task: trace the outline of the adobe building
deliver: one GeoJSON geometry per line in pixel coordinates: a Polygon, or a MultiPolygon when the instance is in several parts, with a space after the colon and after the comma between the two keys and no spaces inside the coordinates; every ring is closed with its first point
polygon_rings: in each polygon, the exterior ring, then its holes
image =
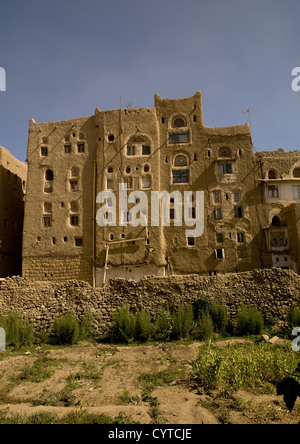
{"type": "Polygon", "coordinates": [[[213,128],[204,126],[200,91],[191,97],[179,99],[163,99],[157,94],[153,108],[120,109],[107,111],[96,110],[93,116],[57,122],[40,123],[30,120],[27,158],[28,162],[28,179],[25,209],[23,252],[23,276],[34,279],[51,279],[55,280],[78,279],[87,281],[94,285],[103,285],[110,277],[130,277],[137,280],[146,275],[196,274],[211,275],[228,272],[238,272],[270,266],[290,267],[299,273],[299,227],[296,189],[300,184],[297,169],[300,164],[300,153],[270,152],[253,153],[253,144],[249,125],[213,128]],[[278,187],[278,197],[271,189],[278,187]],[[281,224],[274,227],[278,217],[281,224]]]}
{"type": "Polygon", "coordinates": [[[5,278],[11,276],[21,275],[22,269],[21,265],[22,257],[22,238],[24,207],[24,199],[27,176],[27,165],[17,159],[4,148],[0,146],[0,278],[5,278]]]}

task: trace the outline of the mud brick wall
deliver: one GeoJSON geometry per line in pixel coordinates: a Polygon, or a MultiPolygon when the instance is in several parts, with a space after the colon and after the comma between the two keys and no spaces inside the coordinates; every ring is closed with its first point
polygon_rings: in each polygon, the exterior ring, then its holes
{"type": "Polygon", "coordinates": [[[274,318],[275,322],[279,324],[283,322],[286,315],[292,306],[300,306],[300,276],[292,271],[272,268],[236,274],[226,274],[213,277],[205,277],[196,275],[164,277],[147,277],[137,282],[132,280],[118,279],[110,280],[106,288],[92,288],[88,282],[71,280],[66,282],[34,281],[18,277],[8,278],[0,282],[0,317],[10,311],[19,311],[26,320],[33,322],[36,329],[50,331],[55,317],[68,311],[73,311],[80,320],[88,310],[92,313],[95,326],[98,332],[104,333],[116,310],[123,305],[128,305],[132,310],[144,308],[154,317],[163,308],[169,307],[175,309],[184,304],[193,302],[198,298],[205,295],[216,301],[224,302],[227,306],[229,314],[233,317],[236,313],[241,303],[256,306],[264,313],[274,318]]]}

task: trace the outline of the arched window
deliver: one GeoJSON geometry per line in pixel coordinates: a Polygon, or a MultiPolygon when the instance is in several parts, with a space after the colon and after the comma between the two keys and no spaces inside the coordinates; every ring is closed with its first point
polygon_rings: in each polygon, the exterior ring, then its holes
{"type": "Polygon", "coordinates": [[[45,173],[45,179],[48,181],[53,181],[54,175],[52,170],[51,169],[47,169],[45,173]]]}
{"type": "Polygon", "coordinates": [[[230,158],[231,156],[231,149],[227,147],[223,147],[219,149],[219,158],[230,158]]]}
{"type": "Polygon", "coordinates": [[[186,124],[185,120],[181,117],[177,117],[173,120],[172,127],[174,128],[178,128],[185,127],[186,125],[186,124]]]}
{"type": "Polygon", "coordinates": [[[172,172],[172,176],[173,184],[182,183],[188,183],[189,181],[189,175],[188,160],[187,156],[180,154],[175,157],[174,162],[174,166],[172,172]]]}
{"type": "Polygon", "coordinates": [[[274,216],[272,220],[272,226],[281,226],[281,222],[278,216],[274,216]]]}
{"type": "Polygon", "coordinates": [[[186,156],[184,155],[177,155],[174,160],[174,166],[179,167],[187,166],[188,165],[188,161],[186,156]]]}
{"type": "Polygon", "coordinates": [[[293,177],[296,178],[300,178],[300,168],[298,167],[299,168],[295,168],[293,172],[293,177]]]}
{"type": "Polygon", "coordinates": [[[277,176],[275,171],[274,170],[270,170],[268,174],[268,178],[271,179],[269,180],[276,179],[276,175],[277,176]]]}

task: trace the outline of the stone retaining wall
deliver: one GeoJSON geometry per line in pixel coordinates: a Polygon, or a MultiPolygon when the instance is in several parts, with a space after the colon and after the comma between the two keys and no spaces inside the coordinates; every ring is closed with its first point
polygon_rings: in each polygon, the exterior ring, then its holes
{"type": "Polygon", "coordinates": [[[226,274],[213,277],[205,277],[196,275],[163,277],[147,277],[137,282],[131,280],[119,279],[112,279],[105,288],[92,288],[87,282],[79,281],[54,282],[46,281],[37,282],[18,277],[8,278],[0,282],[0,316],[10,311],[19,311],[24,318],[34,323],[36,329],[49,331],[52,327],[54,318],[63,313],[72,310],[80,320],[86,311],[92,312],[96,329],[104,333],[116,309],[126,304],[132,308],[144,308],[154,317],[163,307],[178,308],[181,304],[190,303],[204,295],[225,303],[231,318],[235,315],[241,303],[257,306],[262,312],[274,318],[276,322],[281,323],[292,306],[300,306],[300,276],[292,271],[272,268],[236,274],[226,274]]]}

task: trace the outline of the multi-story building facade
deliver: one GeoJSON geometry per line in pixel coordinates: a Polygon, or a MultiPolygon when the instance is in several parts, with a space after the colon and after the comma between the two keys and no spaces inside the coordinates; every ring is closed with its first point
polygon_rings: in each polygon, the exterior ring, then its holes
{"type": "Polygon", "coordinates": [[[100,286],[111,277],[130,277],[138,279],[145,275],[189,274],[194,273],[214,275],[219,272],[238,272],[266,266],[288,266],[299,272],[298,253],[299,240],[296,197],[300,178],[295,177],[298,159],[297,153],[254,153],[249,125],[215,128],[206,127],[203,122],[201,93],[197,92],[194,96],[182,99],[163,99],[156,94],[154,108],[124,109],[105,111],[96,110],[93,116],[57,122],[37,123],[31,118],[29,129],[28,154],[28,179],[25,212],[23,252],[23,276],[39,279],[81,279],[100,286]],[[271,186],[282,186],[281,200],[271,194],[271,186]],[[271,214],[281,220],[274,233],[269,219],[271,214]],[[286,200],[285,190],[289,183],[292,188],[291,200],[286,200]],[[287,244],[282,246],[280,233],[284,233],[287,244]],[[275,236],[280,245],[275,251],[275,236]],[[196,236],[193,229],[202,227],[196,236]],[[276,165],[279,158],[282,170],[276,165]],[[297,237],[297,242],[291,241],[291,237],[297,237]],[[273,180],[272,171],[278,175],[273,180]]]}
{"type": "Polygon", "coordinates": [[[4,148],[0,146],[0,278],[17,275],[21,275],[22,243],[23,218],[24,212],[24,199],[27,176],[27,165],[17,159],[4,148]]]}

